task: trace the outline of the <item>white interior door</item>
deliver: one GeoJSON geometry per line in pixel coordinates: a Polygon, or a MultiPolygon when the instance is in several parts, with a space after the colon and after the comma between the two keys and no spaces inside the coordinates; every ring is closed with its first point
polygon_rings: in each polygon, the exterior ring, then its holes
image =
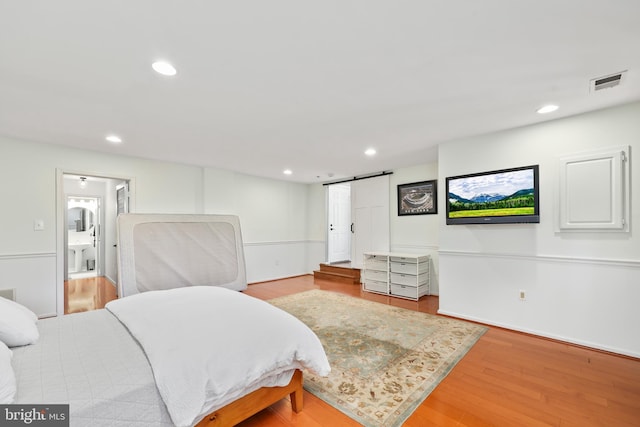
{"type": "Polygon", "coordinates": [[[104,249],[102,235],[103,222],[102,203],[102,198],[97,198],[97,204],[96,223],[92,232],[92,242],[95,249],[95,262],[94,269],[97,276],[102,276],[104,273],[104,249]]]}
{"type": "Polygon", "coordinates": [[[130,212],[129,180],[119,182],[115,186],[115,209],[113,213],[114,215],[111,221],[113,225],[109,238],[108,252],[107,256],[110,276],[115,283],[119,282],[117,266],[117,234],[116,230],[117,216],[121,214],[125,214],[130,212]]]}
{"type": "Polygon", "coordinates": [[[349,183],[342,183],[327,186],[328,209],[327,234],[327,259],[328,263],[333,263],[351,260],[351,188],[349,183]]]}
{"type": "Polygon", "coordinates": [[[367,251],[389,251],[389,175],[359,180],[351,182],[351,198],[353,223],[352,250],[351,262],[353,267],[362,269],[363,253],[367,251]]]}

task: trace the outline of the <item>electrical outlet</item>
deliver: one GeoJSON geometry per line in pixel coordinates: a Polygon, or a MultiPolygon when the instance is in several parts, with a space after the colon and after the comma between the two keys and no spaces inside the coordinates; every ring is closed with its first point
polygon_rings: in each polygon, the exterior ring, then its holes
{"type": "Polygon", "coordinates": [[[520,290],[519,293],[519,297],[521,301],[524,301],[526,298],[526,294],[525,290],[520,290]]]}

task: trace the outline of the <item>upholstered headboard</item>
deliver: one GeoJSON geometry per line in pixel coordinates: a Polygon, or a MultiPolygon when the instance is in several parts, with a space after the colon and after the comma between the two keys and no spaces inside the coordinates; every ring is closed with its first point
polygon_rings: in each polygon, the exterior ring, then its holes
{"type": "Polygon", "coordinates": [[[229,215],[140,214],[121,214],[117,220],[117,234],[118,296],[122,297],[147,291],[199,285],[220,286],[236,290],[243,290],[247,288],[244,254],[239,220],[237,216],[229,215]]]}

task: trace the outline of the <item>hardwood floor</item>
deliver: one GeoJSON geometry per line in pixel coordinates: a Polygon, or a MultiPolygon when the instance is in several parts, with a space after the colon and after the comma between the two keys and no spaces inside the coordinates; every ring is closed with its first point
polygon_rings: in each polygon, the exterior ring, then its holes
{"type": "Polygon", "coordinates": [[[65,281],[64,286],[64,313],[68,314],[104,308],[106,303],[117,298],[117,293],[115,285],[104,277],[93,277],[89,278],[76,279],[65,281]]]}
{"type": "MultiPolygon", "coordinates": [[[[404,425],[408,427],[451,426],[581,426],[605,426],[609,427],[640,426],[640,360],[610,354],[497,328],[490,327],[488,331],[419,407],[404,425]]],[[[416,302],[362,292],[359,286],[346,285],[318,280],[314,282],[310,275],[295,278],[251,285],[246,293],[262,299],[266,299],[311,289],[322,289],[346,294],[435,315],[438,308],[438,297],[427,296],[416,302]]],[[[305,407],[300,414],[292,413],[288,402],[280,402],[242,423],[242,427],[299,426],[350,426],[358,424],[305,391],[305,407]]]]}
{"type": "MultiPolygon", "coordinates": [[[[490,327],[488,331],[436,388],[405,423],[406,427],[452,426],[587,426],[623,427],[640,426],[640,360],[606,353],[498,328],[490,327]]],[[[261,299],[267,299],[312,289],[323,289],[435,315],[438,308],[438,297],[427,296],[417,302],[363,292],[358,285],[349,285],[314,279],[311,275],[251,285],[245,293],[261,299]]],[[[304,410],[298,414],[293,413],[287,400],[280,401],[240,424],[243,427],[280,427],[359,426],[353,420],[309,393],[304,392],[304,410]]]]}

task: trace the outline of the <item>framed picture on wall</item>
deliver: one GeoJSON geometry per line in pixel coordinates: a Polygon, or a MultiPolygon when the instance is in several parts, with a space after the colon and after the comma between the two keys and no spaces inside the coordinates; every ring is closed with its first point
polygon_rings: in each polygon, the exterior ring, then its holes
{"type": "Polygon", "coordinates": [[[398,198],[398,216],[410,215],[437,214],[437,180],[432,180],[413,183],[397,185],[398,198]]]}

